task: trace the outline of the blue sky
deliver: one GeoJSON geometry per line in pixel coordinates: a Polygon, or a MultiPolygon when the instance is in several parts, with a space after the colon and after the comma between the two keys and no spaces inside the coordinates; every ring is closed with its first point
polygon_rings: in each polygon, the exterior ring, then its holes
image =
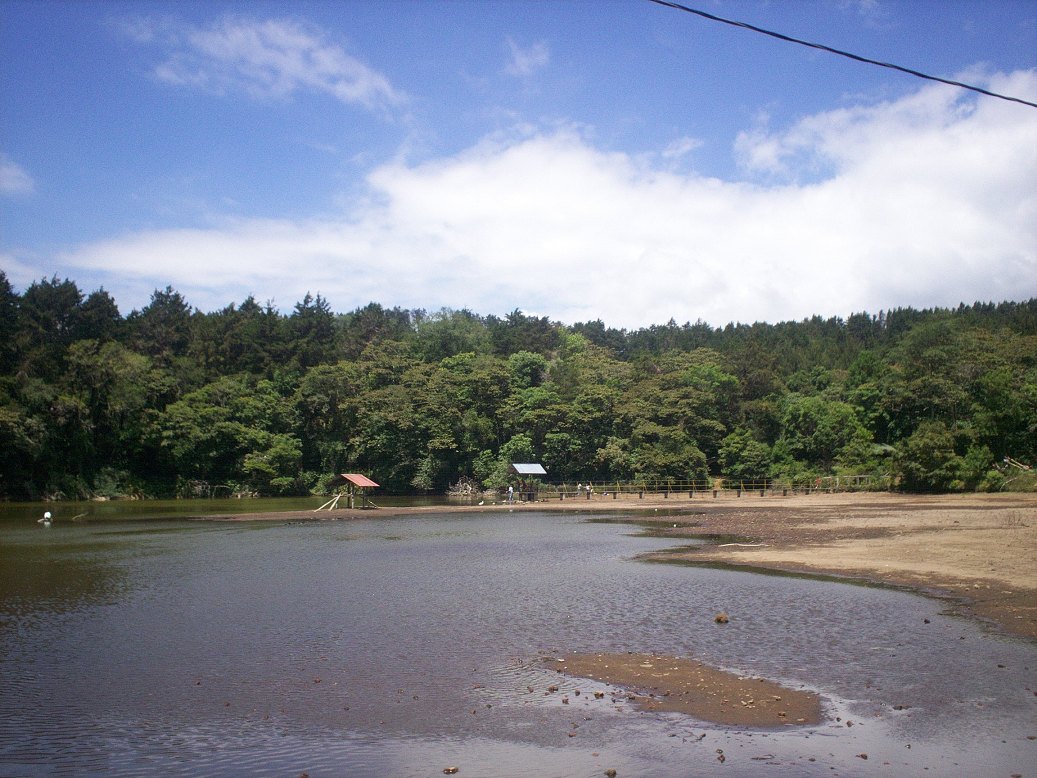
{"type": "MultiPolygon", "coordinates": [[[[781,320],[1037,296],[1037,110],[794,45],[643,1],[510,2],[57,2],[0,0],[0,267],[19,291],[43,277],[73,278],[85,293],[103,286],[126,313],[147,304],[153,290],[171,285],[201,310],[217,310],[251,295],[288,311],[309,291],[343,312],[367,304],[503,314],[515,309],[569,323],[597,319],[621,327],[701,320],[714,324],[781,320]]],[[[1037,102],[1037,1],[701,0],[690,6],[848,51],[1037,102]]]]}

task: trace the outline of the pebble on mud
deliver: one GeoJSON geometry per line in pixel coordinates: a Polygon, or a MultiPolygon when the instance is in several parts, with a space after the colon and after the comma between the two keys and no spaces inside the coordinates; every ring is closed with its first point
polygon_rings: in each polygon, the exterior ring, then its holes
{"type": "MultiPolygon", "coordinates": [[[[643,710],[680,712],[713,722],[744,726],[780,727],[819,722],[823,719],[820,696],[815,693],[791,689],[762,678],[748,678],[705,665],[694,660],[651,654],[573,654],[565,659],[563,672],[572,678],[588,679],[617,686],[610,694],[601,689],[592,692],[596,700],[611,697],[614,704],[627,700],[643,710]]],[[[572,693],[566,696],[572,703],[572,693]]]]}
{"type": "Polygon", "coordinates": [[[724,612],[720,612],[715,615],[714,619],[715,623],[720,624],[725,624],[729,623],[729,616],[724,612]]]}

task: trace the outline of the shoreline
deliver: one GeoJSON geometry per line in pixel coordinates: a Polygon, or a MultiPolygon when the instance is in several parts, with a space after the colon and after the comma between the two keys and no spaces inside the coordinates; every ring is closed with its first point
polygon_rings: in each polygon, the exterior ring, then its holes
{"type": "Polygon", "coordinates": [[[851,493],[756,496],[646,496],[626,495],[515,504],[449,505],[214,515],[195,518],[214,521],[314,521],[370,519],[438,513],[551,511],[611,514],[651,525],[646,530],[659,537],[673,538],[676,546],[689,539],[707,539],[707,544],[693,549],[665,550],[640,556],[646,561],[728,565],[740,569],[827,576],[903,588],[948,601],[958,611],[1008,634],[1037,640],[1037,493],[926,495],[863,492],[851,493]]]}
{"type": "MultiPolygon", "coordinates": [[[[215,521],[346,521],[443,513],[557,512],[640,526],[645,534],[674,540],[671,548],[639,555],[642,561],[698,565],[718,565],[752,572],[806,575],[895,587],[946,601],[950,611],[978,621],[990,630],[1037,641],[1037,494],[920,496],[883,493],[846,493],[758,497],[695,498],[628,495],[514,504],[403,507],[203,517],[215,521]],[[690,539],[707,541],[703,546],[687,546],[690,539]]],[[[713,724],[761,729],[816,725],[827,717],[821,698],[808,690],[791,688],[763,678],[742,676],[703,664],[694,657],[593,653],[543,657],[543,665],[569,678],[573,697],[563,694],[561,704],[631,706],[642,711],[677,712],[713,724]],[[580,696],[580,680],[606,684],[611,690],[580,696]]],[[[717,624],[727,623],[728,614],[717,614],[717,624]]],[[[546,694],[559,693],[559,686],[550,686],[546,694]]]]}

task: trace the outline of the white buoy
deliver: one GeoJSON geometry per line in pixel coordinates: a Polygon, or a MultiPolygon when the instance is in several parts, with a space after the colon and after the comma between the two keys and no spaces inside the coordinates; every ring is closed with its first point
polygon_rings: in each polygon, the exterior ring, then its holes
{"type": "Polygon", "coordinates": [[[52,514],[48,511],[42,516],[44,517],[37,521],[45,526],[50,526],[52,522],[52,514]]]}

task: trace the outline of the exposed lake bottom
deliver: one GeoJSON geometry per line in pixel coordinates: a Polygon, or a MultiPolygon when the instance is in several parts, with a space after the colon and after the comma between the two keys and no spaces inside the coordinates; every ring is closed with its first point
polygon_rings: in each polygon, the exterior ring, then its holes
{"type": "Polygon", "coordinates": [[[1037,646],[984,632],[974,623],[941,614],[941,603],[908,593],[829,582],[634,562],[633,555],[665,546],[664,540],[634,536],[631,528],[559,513],[502,513],[299,525],[159,523],[4,528],[0,574],[0,775],[285,775],[432,776],[456,766],[461,776],[687,775],[722,766],[728,775],[858,775],[870,772],[901,775],[1033,775],[1037,755],[1037,697],[1033,696],[1037,646]],[[824,716],[821,725],[757,728],[716,725],[679,714],[641,710],[613,686],[551,671],[542,657],[582,652],[643,653],[683,657],[821,694],[824,716]],[[714,623],[718,610],[731,614],[729,624],[714,623]]]}

